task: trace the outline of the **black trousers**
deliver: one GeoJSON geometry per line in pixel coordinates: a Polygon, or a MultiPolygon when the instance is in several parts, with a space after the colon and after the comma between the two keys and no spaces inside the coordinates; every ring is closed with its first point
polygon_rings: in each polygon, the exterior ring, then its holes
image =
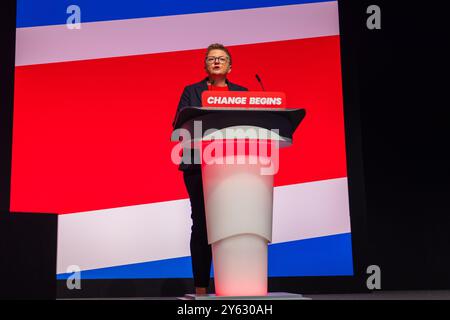
{"type": "Polygon", "coordinates": [[[192,260],[192,267],[195,287],[208,287],[210,279],[211,263],[212,256],[211,245],[208,244],[204,200],[201,171],[199,170],[190,170],[188,171],[184,171],[184,182],[190,198],[192,223],[190,244],[190,248],[192,260]]]}

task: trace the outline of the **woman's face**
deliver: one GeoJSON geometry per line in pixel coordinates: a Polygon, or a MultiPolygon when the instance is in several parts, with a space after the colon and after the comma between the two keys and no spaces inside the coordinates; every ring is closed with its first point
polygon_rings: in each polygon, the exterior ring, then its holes
{"type": "Polygon", "coordinates": [[[222,75],[224,76],[231,72],[231,66],[229,63],[229,59],[226,53],[219,49],[212,49],[209,53],[205,61],[205,68],[206,72],[210,75],[222,75]]]}

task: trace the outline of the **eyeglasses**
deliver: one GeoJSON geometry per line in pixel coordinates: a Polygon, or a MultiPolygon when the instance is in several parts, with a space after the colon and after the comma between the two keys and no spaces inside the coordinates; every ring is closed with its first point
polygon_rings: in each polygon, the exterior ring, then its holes
{"type": "Polygon", "coordinates": [[[228,60],[228,58],[227,57],[219,56],[221,57],[217,57],[209,56],[211,57],[207,57],[205,61],[207,62],[205,63],[211,64],[215,63],[216,60],[218,60],[220,64],[225,64],[228,60]]]}

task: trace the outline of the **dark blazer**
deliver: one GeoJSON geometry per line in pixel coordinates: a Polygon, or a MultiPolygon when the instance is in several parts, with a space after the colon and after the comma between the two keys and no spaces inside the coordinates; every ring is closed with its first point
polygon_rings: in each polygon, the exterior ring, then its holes
{"type": "MultiPolygon", "coordinates": [[[[176,113],[174,118],[173,127],[178,114],[183,108],[192,106],[197,107],[202,107],[202,101],[201,97],[203,92],[208,90],[208,84],[207,86],[208,77],[199,82],[185,87],[181,96],[176,113]]],[[[181,163],[178,169],[184,171],[191,170],[200,170],[200,165],[196,164],[188,164],[181,163]]],[[[248,91],[248,89],[246,88],[230,82],[226,80],[228,87],[229,91],[248,91]]]]}

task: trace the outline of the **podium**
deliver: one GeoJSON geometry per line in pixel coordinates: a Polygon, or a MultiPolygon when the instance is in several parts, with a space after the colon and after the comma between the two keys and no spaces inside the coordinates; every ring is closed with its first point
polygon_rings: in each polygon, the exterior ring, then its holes
{"type": "Polygon", "coordinates": [[[280,107],[249,107],[220,105],[212,107],[186,107],[179,112],[174,122],[174,130],[172,134],[172,141],[182,141],[180,148],[188,149],[193,148],[201,156],[196,159],[201,162],[208,241],[212,247],[216,297],[271,297],[268,293],[268,245],[272,240],[273,179],[279,168],[278,150],[293,145],[292,136],[306,114],[305,109],[295,109],[280,107]]]}

